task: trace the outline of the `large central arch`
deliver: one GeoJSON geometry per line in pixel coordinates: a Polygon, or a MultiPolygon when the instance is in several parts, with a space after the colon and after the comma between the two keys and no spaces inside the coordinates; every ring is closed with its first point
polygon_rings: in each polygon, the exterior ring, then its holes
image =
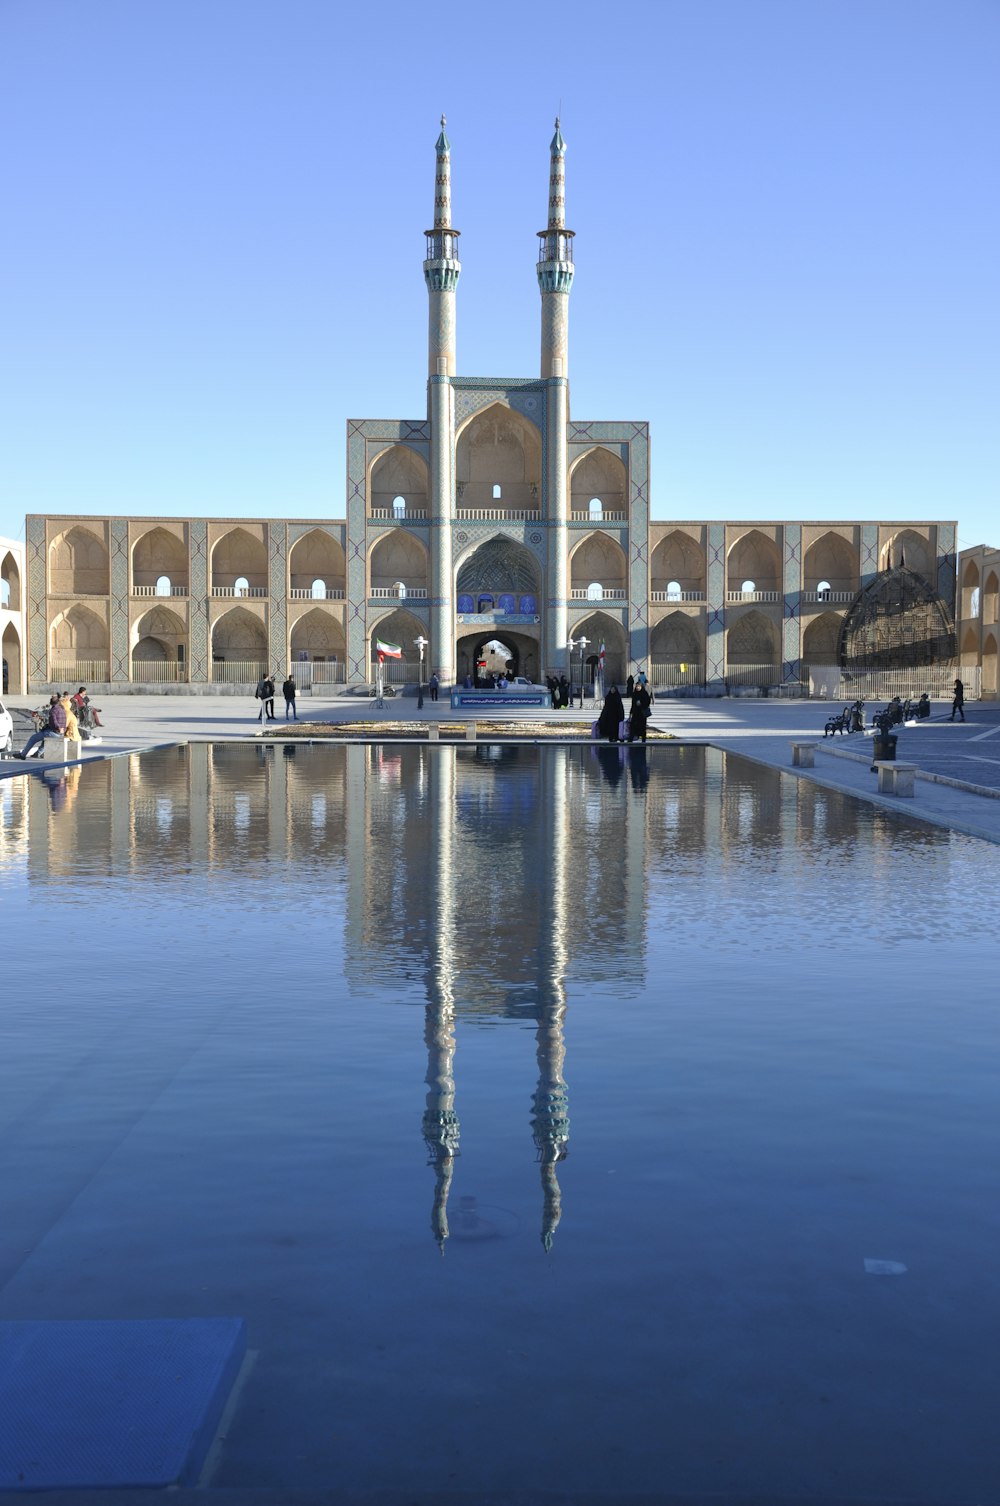
{"type": "Polygon", "coordinates": [[[494,403],[471,419],[459,432],[456,448],[456,493],[459,510],[486,510],[494,513],[537,509],[541,482],[541,437],[535,425],[502,403],[494,403]]]}

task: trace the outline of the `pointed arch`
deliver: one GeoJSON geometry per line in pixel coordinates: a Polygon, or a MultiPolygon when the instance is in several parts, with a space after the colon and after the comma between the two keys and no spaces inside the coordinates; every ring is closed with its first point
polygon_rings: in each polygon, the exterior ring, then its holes
{"type": "Polygon", "coordinates": [[[984,641],[982,663],[982,692],[992,698],[996,698],[998,691],[998,654],[997,637],[992,633],[988,633],[984,641]]]}
{"type": "Polygon", "coordinates": [[[628,471],[620,457],[604,446],[595,446],[573,462],[569,473],[571,513],[589,517],[593,500],[600,503],[603,517],[614,521],[627,517],[628,495],[628,471]]]}
{"type": "Polygon", "coordinates": [[[698,622],[678,611],[670,614],[659,622],[652,630],[650,638],[650,651],[652,660],[673,663],[695,661],[700,663],[704,656],[703,638],[698,622]]]}
{"type": "Polygon", "coordinates": [[[836,666],[839,662],[839,650],[843,619],[841,614],[834,612],[825,612],[813,620],[806,628],[803,636],[802,655],[804,662],[809,666],[836,666]]]}
{"type": "Polygon", "coordinates": [[[188,580],[188,552],[183,540],[160,524],[149,529],[135,541],[132,551],[132,589],[144,593],[150,589],[156,590],[159,579],[164,576],[169,579],[171,588],[182,587],[186,589],[188,580]]]}
{"type": "Polygon", "coordinates": [[[104,681],[108,680],[109,640],[106,620],[91,608],[81,604],[75,604],[55,618],[50,629],[50,675],[52,679],[70,679],[80,676],[85,680],[104,681]]]}
{"type": "Polygon", "coordinates": [[[185,679],[188,650],[188,635],[186,625],[178,613],[165,606],[158,605],[141,616],[132,627],[131,636],[132,682],[167,683],[185,679]]]}
{"type": "Polygon", "coordinates": [[[262,672],[266,666],[268,645],[266,629],[262,620],[244,607],[234,607],[222,614],[213,624],[211,639],[213,664],[240,665],[246,672],[245,678],[249,681],[257,676],[252,671],[262,672]]]}
{"type": "Polygon", "coordinates": [[[601,641],[605,642],[605,658],[604,679],[606,688],[616,685],[623,686],[628,672],[628,638],[624,625],[609,613],[594,611],[571,626],[571,636],[575,639],[587,637],[586,661],[590,663],[592,669],[598,655],[601,641]]]}
{"type": "Polygon", "coordinates": [[[731,667],[743,666],[769,670],[774,676],[780,663],[778,628],[776,623],[762,613],[757,611],[743,613],[727,631],[727,665],[731,667]]]}
{"type": "Polygon", "coordinates": [[[858,549],[842,536],[829,529],[812,543],[806,551],[804,559],[804,587],[807,592],[816,592],[822,588],[834,593],[856,593],[860,587],[860,562],[858,549]]]}
{"type": "Polygon", "coordinates": [[[428,551],[423,541],[408,530],[398,529],[383,533],[372,547],[369,556],[370,581],[372,595],[388,591],[398,594],[398,585],[401,581],[411,595],[414,591],[427,592],[429,565],[428,551]]]}
{"type": "Polygon", "coordinates": [[[667,595],[671,590],[674,581],[683,598],[700,600],[705,598],[706,580],[706,563],[704,550],[692,537],[676,528],[659,540],[652,552],[650,568],[651,589],[655,596],[660,593],[667,595]]]}
{"type": "Polygon", "coordinates": [[[50,544],[48,559],[50,593],[57,595],[107,595],[109,591],[109,556],[103,532],[81,524],[76,524],[60,533],[50,544]]]}
{"type": "Polygon", "coordinates": [[[238,580],[245,579],[252,594],[266,594],[268,583],[267,551],[263,541],[241,526],[236,526],[223,533],[213,546],[211,560],[212,592],[232,592],[238,580]]]}
{"type": "Polygon", "coordinates": [[[982,599],[980,584],[980,571],[974,559],[968,559],[962,569],[961,580],[960,615],[963,621],[975,620],[979,618],[982,599]]]}
{"type": "Polygon", "coordinates": [[[346,562],[344,549],[340,541],[324,529],[317,527],[302,535],[289,551],[289,578],[291,592],[313,592],[314,581],[322,580],[324,594],[338,592],[343,595],[346,584],[346,562]]]}
{"type": "Polygon", "coordinates": [[[20,572],[17,560],[12,552],[8,550],[4,555],[0,565],[0,606],[12,612],[19,612],[21,608],[21,595],[20,572]]]}
{"type": "Polygon", "coordinates": [[[500,485],[503,511],[532,510],[537,508],[541,482],[541,438],[537,426],[504,403],[495,402],[466,421],[458,430],[456,442],[456,487],[458,503],[463,510],[487,509],[496,512],[493,488],[500,485]]]}
{"type": "Polygon", "coordinates": [[[427,636],[426,624],[405,608],[397,607],[377,618],[369,627],[369,663],[372,667],[373,678],[377,659],[376,640],[397,644],[401,648],[402,656],[399,660],[387,659],[383,667],[384,677],[388,683],[401,683],[416,676],[419,662],[419,651],[416,646],[416,638],[427,636]]]}
{"type": "MultiPolygon", "coordinates": [[[[498,598],[502,594],[512,595],[519,600],[523,595],[538,596],[541,584],[541,569],[538,559],[529,548],[507,535],[498,533],[471,549],[459,562],[456,574],[456,592],[474,599],[485,592],[498,598]]],[[[476,606],[468,606],[465,610],[474,611],[476,606]]]]}
{"type": "Polygon", "coordinates": [[[14,695],[21,694],[23,689],[22,678],[22,649],[20,637],[15,622],[9,621],[4,628],[2,638],[2,658],[4,666],[4,674],[3,693],[14,695]]]}
{"type": "Polygon", "coordinates": [[[905,569],[918,576],[927,584],[933,586],[936,574],[934,556],[929,540],[912,528],[904,528],[892,536],[883,548],[881,558],[881,569],[886,572],[904,565],[905,569]]]}
{"type": "Polygon", "coordinates": [[[328,608],[317,606],[304,613],[292,626],[290,637],[290,655],[292,663],[309,661],[344,662],[346,658],[346,640],[343,626],[338,614],[328,608]]]}
{"type": "Polygon", "coordinates": [[[410,516],[426,516],[429,488],[427,463],[417,451],[405,444],[395,444],[378,455],[371,464],[368,485],[369,507],[373,515],[391,517],[396,515],[395,501],[401,497],[404,503],[403,514],[410,516]]]}
{"type": "Polygon", "coordinates": [[[608,533],[596,531],[587,534],[572,548],[569,559],[571,590],[574,594],[581,592],[585,595],[591,583],[600,583],[604,596],[612,592],[622,595],[625,591],[627,576],[627,561],[625,553],[620,544],[608,533]]]}
{"type": "Polygon", "coordinates": [[[781,556],[777,543],[758,529],[751,529],[736,540],[730,548],[727,564],[727,588],[729,592],[741,593],[745,582],[752,581],[757,592],[778,592],[781,588],[781,556]]]}

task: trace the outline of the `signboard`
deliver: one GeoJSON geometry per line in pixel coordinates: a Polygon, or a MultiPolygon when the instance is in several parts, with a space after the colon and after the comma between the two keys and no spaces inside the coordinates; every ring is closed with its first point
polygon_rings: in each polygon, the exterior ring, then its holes
{"type": "Polygon", "coordinates": [[[459,625],[483,626],[538,625],[540,621],[540,615],[524,615],[495,611],[486,613],[457,614],[456,620],[459,625]]]}
{"type": "Polygon", "coordinates": [[[541,690],[535,693],[475,691],[459,688],[451,690],[451,708],[455,710],[480,708],[501,709],[515,716],[526,707],[537,707],[547,709],[551,708],[551,697],[549,693],[541,690]]]}

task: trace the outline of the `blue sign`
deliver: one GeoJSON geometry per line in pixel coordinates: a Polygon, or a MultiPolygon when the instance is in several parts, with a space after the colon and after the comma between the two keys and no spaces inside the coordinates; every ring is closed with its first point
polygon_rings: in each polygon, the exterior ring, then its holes
{"type": "Polygon", "coordinates": [[[473,613],[457,613],[457,624],[462,625],[491,626],[518,625],[537,625],[541,621],[539,616],[497,611],[493,612],[473,613]]]}
{"type": "Polygon", "coordinates": [[[451,709],[490,708],[502,709],[515,715],[524,707],[537,707],[547,709],[551,707],[551,696],[545,690],[534,693],[470,691],[459,688],[451,691],[451,709]]]}

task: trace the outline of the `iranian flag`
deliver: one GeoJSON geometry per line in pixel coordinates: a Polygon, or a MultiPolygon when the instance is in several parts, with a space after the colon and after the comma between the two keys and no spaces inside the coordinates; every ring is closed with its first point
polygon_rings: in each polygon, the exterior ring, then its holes
{"type": "Polygon", "coordinates": [[[376,650],[380,657],[398,659],[402,657],[402,650],[400,645],[386,642],[380,639],[376,639],[376,650]]]}

